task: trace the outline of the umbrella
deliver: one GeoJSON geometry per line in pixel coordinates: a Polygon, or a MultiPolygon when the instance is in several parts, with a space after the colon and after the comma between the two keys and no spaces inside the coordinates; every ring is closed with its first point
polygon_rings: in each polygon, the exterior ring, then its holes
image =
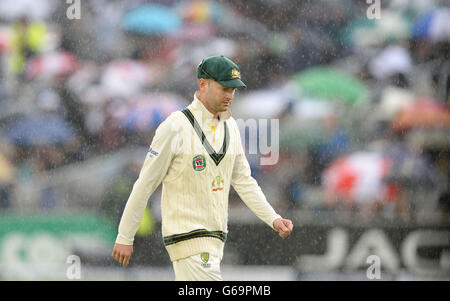
{"type": "Polygon", "coordinates": [[[291,109],[293,116],[300,120],[320,121],[324,121],[328,118],[336,116],[336,108],[334,108],[330,102],[322,101],[316,99],[302,98],[292,103],[291,109]]]}
{"type": "Polygon", "coordinates": [[[370,61],[369,66],[369,71],[374,77],[378,79],[382,79],[387,78],[398,73],[407,74],[411,72],[413,68],[412,59],[410,54],[407,49],[400,46],[394,45],[390,45],[385,48],[379,55],[370,61]]]}
{"type": "Polygon", "coordinates": [[[11,139],[16,145],[23,146],[56,145],[67,141],[74,137],[76,133],[72,126],[59,116],[54,114],[50,115],[38,114],[21,118],[12,123],[6,133],[7,137],[11,139]]]}
{"type": "Polygon", "coordinates": [[[445,104],[428,99],[417,99],[404,107],[396,114],[391,123],[393,130],[398,132],[405,131],[415,128],[444,128],[450,126],[450,110],[445,104]]]}
{"type": "MultiPolygon", "coordinates": [[[[191,74],[202,60],[203,58],[219,54],[232,58],[236,55],[239,47],[235,40],[224,38],[214,38],[207,41],[208,47],[204,47],[202,43],[185,43],[179,47],[176,51],[177,54],[184,54],[182,55],[177,55],[175,59],[172,78],[177,81],[187,82],[190,87],[193,82],[186,76],[191,74]]],[[[188,39],[188,37],[184,37],[184,39],[188,39]]]]}
{"type": "Polygon", "coordinates": [[[323,126],[323,124],[318,124],[314,122],[300,122],[294,117],[292,117],[287,120],[285,120],[281,123],[279,133],[279,143],[280,149],[290,152],[300,152],[305,151],[315,145],[327,140],[330,136],[330,135],[323,126]]]}
{"type": "Polygon", "coordinates": [[[2,0],[0,3],[0,17],[9,20],[14,20],[19,18],[25,16],[33,20],[41,20],[45,19],[55,10],[56,4],[54,0],[42,0],[38,1],[34,0],[2,0]]]}
{"type": "Polygon", "coordinates": [[[299,87],[303,94],[314,98],[332,100],[339,100],[352,105],[367,100],[368,96],[368,91],[362,82],[350,75],[340,70],[326,67],[312,67],[295,75],[293,78],[293,82],[299,87]]]}
{"type": "Polygon", "coordinates": [[[368,202],[376,200],[387,200],[393,197],[393,194],[398,187],[408,188],[411,192],[419,188],[432,189],[436,189],[441,183],[440,175],[437,170],[427,158],[420,154],[415,153],[406,144],[399,142],[394,142],[374,151],[358,151],[345,156],[340,157],[331,163],[324,171],[322,175],[322,184],[328,194],[359,202],[368,202]]]}
{"type": "Polygon", "coordinates": [[[119,106],[113,113],[113,117],[120,126],[130,131],[142,132],[156,129],[159,124],[172,113],[185,107],[187,102],[184,99],[177,95],[169,93],[149,93],[147,94],[141,95],[134,98],[119,106]]]}
{"type": "Polygon", "coordinates": [[[168,7],[158,4],[148,4],[133,9],[124,14],[122,21],[122,28],[126,31],[139,34],[150,35],[170,34],[181,28],[182,22],[181,18],[177,15],[175,11],[168,7]]]}
{"type": "Polygon", "coordinates": [[[59,52],[53,52],[45,53],[36,57],[32,59],[27,63],[26,70],[26,75],[30,78],[35,78],[39,77],[50,78],[58,76],[62,76],[67,75],[75,71],[78,67],[78,61],[76,56],[69,52],[65,51],[61,51],[59,52]]]}
{"type": "Polygon", "coordinates": [[[75,92],[80,100],[84,102],[86,97],[84,93],[93,86],[98,85],[97,81],[100,75],[100,67],[91,63],[86,63],[81,65],[80,65],[78,69],[67,79],[66,85],[71,91],[75,92]]]}
{"type": "Polygon", "coordinates": [[[380,101],[375,110],[374,115],[378,120],[389,121],[394,117],[396,113],[406,107],[412,102],[414,101],[415,97],[413,92],[409,90],[401,88],[390,86],[383,90],[380,96],[380,101]]]}
{"type": "Polygon", "coordinates": [[[331,163],[324,171],[322,175],[322,184],[326,192],[332,195],[341,197],[348,200],[352,200],[361,203],[371,202],[377,200],[384,199],[386,191],[384,186],[383,179],[391,169],[393,161],[376,152],[359,151],[339,158],[331,163]]]}
{"type": "Polygon", "coordinates": [[[290,99],[288,94],[282,90],[278,89],[265,89],[263,90],[258,90],[248,93],[242,97],[239,97],[234,101],[232,110],[234,115],[240,118],[278,118],[289,106],[290,99]]]}
{"type": "Polygon", "coordinates": [[[423,39],[428,40],[433,42],[444,41],[450,41],[450,8],[443,8],[437,8],[419,16],[415,22],[412,30],[414,39],[423,39]]]}
{"type": "Polygon", "coordinates": [[[300,120],[316,120],[323,119],[333,114],[333,107],[329,102],[313,99],[303,98],[297,99],[297,96],[282,89],[264,89],[250,92],[241,98],[239,97],[234,101],[232,111],[234,116],[241,118],[280,118],[284,113],[289,111],[292,116],[300,120]]]}
{"type": "Polygon", "coordinates": [[[142,62],[126,59],[112,61],[106,66],[101,76],[101,86],[107,91],[109,95],[114,96],[130,97],[137,92],[148,83],[150,82],[150,71],[142,62]]]}

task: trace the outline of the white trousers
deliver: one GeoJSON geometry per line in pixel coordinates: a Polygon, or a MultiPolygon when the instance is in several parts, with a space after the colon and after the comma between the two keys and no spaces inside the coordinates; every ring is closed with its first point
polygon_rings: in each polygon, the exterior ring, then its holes
{"type": "Polygon", "coordinates": [[[173,266],[175,275],[175,281],[222,281],[220,269],[220,257],[212,255],[208,253],[203,253],[201,254],[197,254],[190,257],[184,258],[173,262],[173,266]]]}

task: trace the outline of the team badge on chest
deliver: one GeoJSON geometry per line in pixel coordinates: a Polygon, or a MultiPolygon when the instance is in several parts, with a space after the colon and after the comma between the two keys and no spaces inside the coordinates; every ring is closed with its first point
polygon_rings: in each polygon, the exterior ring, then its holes
{"type": "Polygon", "coordinates": [[[218,191],[219,191],[223,190],[224,186],[224,181],[220,176],[216,176],[218,177],[215,177],[211,184],[212,190],[213,192],[218,191]]]}
{"type": "Polygon", "coordinates": [[[196,171],[200,171],[204,169],[205,169],[206,165],[206,160],[204,156],[202,155],[198,155],[193,158],[192,166],[193,164],[193,169],[196,171]]]}

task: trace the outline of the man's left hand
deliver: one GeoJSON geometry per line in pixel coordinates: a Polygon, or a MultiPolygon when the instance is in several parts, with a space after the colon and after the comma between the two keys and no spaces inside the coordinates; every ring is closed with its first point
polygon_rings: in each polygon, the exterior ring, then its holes
{"type": "Polygon", "coordinates": [[[282,238],[285,238],[290,235],[293,229],[293,224],[291,220],[280,218],[273,220],[273,226],[274,228],[279,234],[282,238]]]}

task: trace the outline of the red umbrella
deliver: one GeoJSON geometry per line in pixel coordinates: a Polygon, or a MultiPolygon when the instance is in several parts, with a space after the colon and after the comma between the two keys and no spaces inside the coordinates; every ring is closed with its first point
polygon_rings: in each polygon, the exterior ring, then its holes
{"type": "Polygon", "coordinates": [[[389,187],[383,183],[383,179],[389,172],[392,166],[392,161],[378,153],[372,152],[356,152],[349,155],[339,158],[328,166],[324,171],[322,178],[322,184],[327,194],[342,198],[346,200],[353,201],[360,203],[365,203],[388,198],[389,187]]]}
{"type": "Polygon", "coordinates": [[[392,121],[392,128],[396,131],[406,131],[415,128],[435,128],[450,127],[450,111],[448,107],[442,103],[428,99],[417,99],[397,113],[392,121]]]}
{"type": "Polygon", "coordinates": [[[44,77],[51,77],[67,75],[75,71],[78,67],[78,61],[77,57],[73,54],[69,52],[65,51],[59,52],[51,52],[42,54],[30,60],[27,65],[26,69],[26,73],[29,78],[44,77]]]}

